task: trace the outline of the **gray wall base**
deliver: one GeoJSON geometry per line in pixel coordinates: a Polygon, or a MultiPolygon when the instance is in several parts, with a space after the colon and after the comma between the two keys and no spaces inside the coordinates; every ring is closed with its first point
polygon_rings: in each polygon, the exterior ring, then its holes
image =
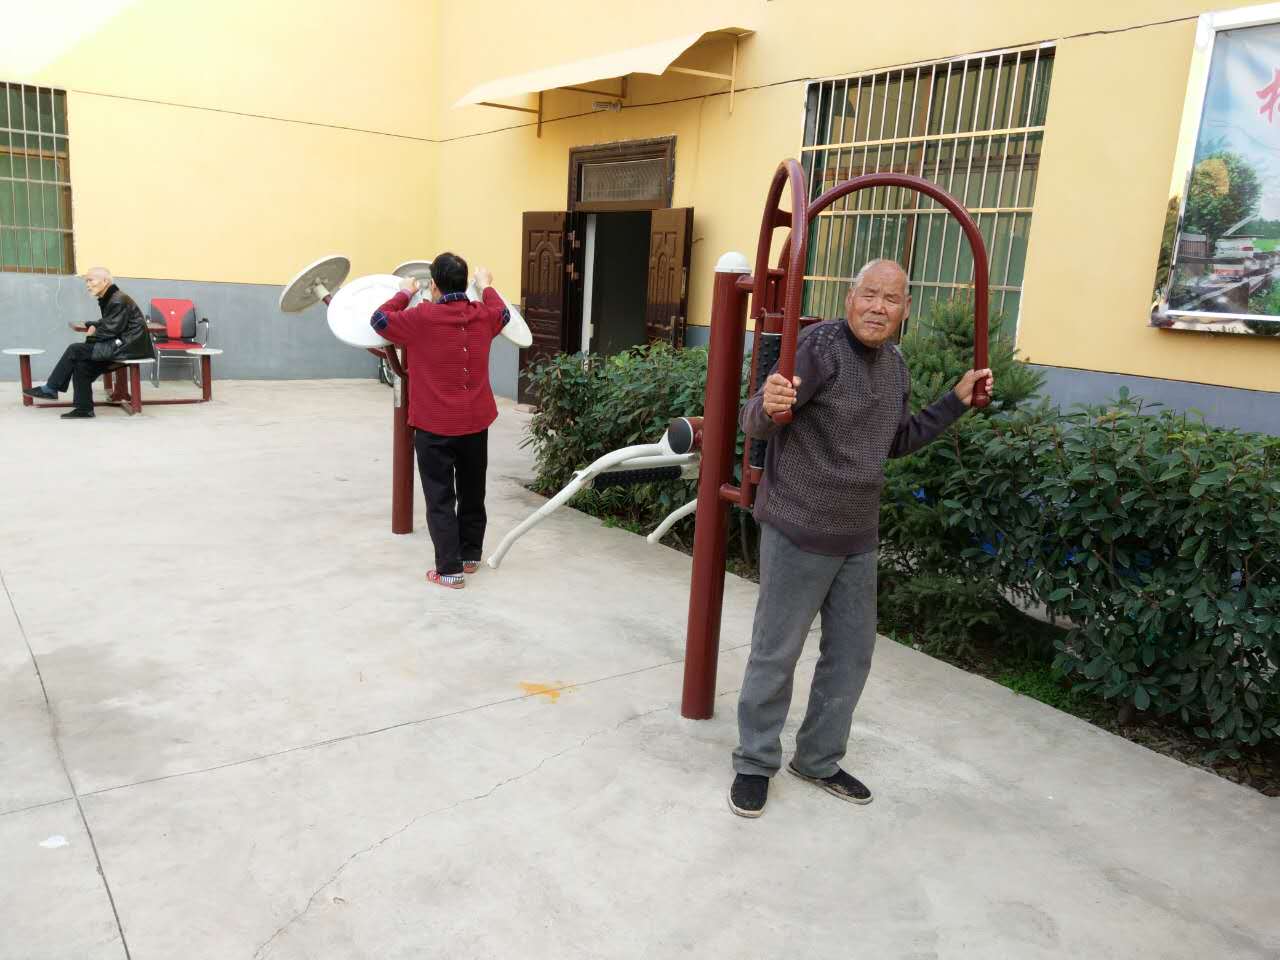
{"type": "MultiPolygon", "coordinates": [[[[376,378],[378,366],[376,358],[361,349],[349,347],[334,338],[327,325],[324,305],[316,305],[299,314],[284,314],[277,309],[281,287],[270,285],[118,278],[116,283],[147,312],[151,298],[193,299],[199,316],[210,319],[210,345],[225,352],[214,359],[215,379],[315,379],[376,378]]],[[[82,338],[68,328],[68,322],[90,322],[100,315],[95,301],[88,295],[80,278],[0,273],[0,347],[41,347],[46,353],[32,359],[33,377],[37,383],[45,379],[66,346],[82,338]]],[[[491,381],[496,394],[515,397],[518,350],[501,337],[494,344],[490,364],[491,381]]],[[[18,379],[17,358],[0,356],[0,380],[18,379]]],[[[184,379],[187,375],[185,365],[165,364],[162,379],[184,379]]]]}

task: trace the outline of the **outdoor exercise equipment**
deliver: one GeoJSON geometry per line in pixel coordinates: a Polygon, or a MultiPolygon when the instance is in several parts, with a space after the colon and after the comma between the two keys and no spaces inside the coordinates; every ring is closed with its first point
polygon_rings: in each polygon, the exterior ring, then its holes
{"type": "MultiPolygon", "coordinates": [[[[502,335],[513,343],[519,348],[529,348],[533,342],[532,334],[521,312],[504,297],[499,293],[499,297],[507,308],[509,319],[501,331],[502,335]]],[[[466,291],[468,297],[473,303],[482,300],[482,293],[477,280],[473,277],[466,291]]]]}
{"type": "MultiPolygon", "coordinates": [[[[753,358],[749,385],[753,393],[761,386],[777,357],[778,372],[789,381],[794,375],[795,350],[799,332],[810,223],[837,200],[857,191],[881,187],[907,189],[934,199],[957,220],[969,244],[974,264],[975,370],[987,367],[988,337],[989,272],[986,251],[976,223],[956,198],[921,177],[892,173],[870,173],[840,183],[808,203],[804,171],[795,160],[786,160],[776,169],[767,197],[758,238],[754,275],[741,254],[726,254],[717,265],[712,298],[707,382],[704,407],[702,457],[698,494],[681,712],[685,718],[702,719],[712,717],[724,586],[729,505],[750,509],[763,471],[763,443],[751,443],[744,453],[740,485],[731,483],[747,316],[754,320],[753,358]],[[769,256],[777,228],[789,228],[775,268],[769,269],[769,256]],[[784,190],[790,191],[790,213],[780,209],[784,190]]],[[[989,403],[984,381],[975,391],[972,405],[982,408],[989,403]]],[[[789,410],[773,417],[779,424],[791,421],[789,410]]]]}
{"type": "MultiPolygon", "coordinates": [[[[619,473],[621,481],[636,466],[664,464],[674,450],[689,451],[678,475],[699,471],[698,498],[672,512],[647,539],[653,544],[679,519],[694,511],[696,518],[681,712],[685,718],[704,719],[712,717],[724,587],[729,505],[750,511],[763,473],[766,442],[754,439],[744,450],[739,484],[733,482],[733,453],[738,430],[739,401],[748,314],[754,323],[749,389],[754,395],[774,367],[789,382],[794,375],[796,347],[801,326],[818,319],[801,315],[810,225],[830,205],[853,192],[876,188],[903,188],[932,198],[957,220],[971,249],[974,267],[974,369],[984,369],[988,362],[989,267],[979,227],[958,200],[937,186],[917,176],[891,173],[866,174],[840,183],[808,203],[804,171],[794,159],[780,163],[770,184],[759,233],[754,270],[742,253],[728,252],[717,262],[712,296],[707,378],[702,419],[688,448],[673,439],[670,428],[662,443],[625,448],[602,457],[576,475],[568,485],[505,538],[489,562],[495,568],[513,541],[573,496],[585,483],[619,473]],[[789,228],[775,267],[768,267],[776,229],[789,228]],[[790,212],[781,209],[784,191],[790,194],[790,212]]],[[[972,406],[985,407],[990,401],[984,380],[974,391],[972,406]]],[[[774,415],[778,424],[790,423],[791,410],[774,415]]],[[[629,482],[646,482],[670,477],[649,476],[629,482]]]]}
{"type": "Polygon", "coordinates": [[[350,272],[350,260],[343,255],[331,255],[322,258],[307,266],[284,287],[279,302],[280,311],[288,313],[299,312],[316,303],[323,302],[328,305],[333,294],[341,285],[350,272]]]}
{"type": "MultiPolygon", "coordinates": [[[[396,293],[405,274],[374,275],[357,279],[345,287],[341,286],[351,268],[347,257],[336,255],[319,259],[299,273],[282,291],[279,304],[282,312],[295,313],[321,302],[325,304],[328,324],[335,337],[346,344],[367,350],[386,364],[394,375],[393,394],[392,533],[407,534],[413,531],[413,443],[408,421],[408,382],[403,350],[378,335],[369,324],[372,313],[396,293]]],[[[426,263],[429,278],[429,261],[408,261],[396,270],[420,269],[426,263]]]]}
{"type": "MultiPolygon", "coordinates": [[[[508,533],[485,562],[496,570],[515,541],[569,500],[589,483],[599,488],[678,479],[696,475],[700,454],[702,418],[678,418],[673,420],[659,442],[625,447],[604,455],[585,468],[576,472],[570,482],[536,511],[508,533]]],[[[664,533],[679,517],[680,511],[688,512],[686,504],[662,522],[666,525],[658,529],[664,533]]]]}
{"type": "MultiPolygon", "coordinates": [[[[403,280],[413,278],[420,284],[408,305],[415,306],[429,295],[432,262],[421,258],[398,264],[392,273],[364,276],[342,286],[351,268],[348,257],[334,254],[311,263],[283,288],[278,304],[282,312],[295,313],[321,302],[325,304],[327,321],[333,335],[344,344],[370,351],[390,374],[393,390],[392,530],[397,535],[413,532],[413,438],[408,422],[409,381],[406,351],[377,334],[370,325],[371,315],[398,291],[403,280]]],[[[532,335],[520,312],[504,300],[511,317],[501,333],[519,348],[532,345],[532,335]]],[[[482,293],[473,277],[467,292],[470,300],[479,301],[482,293]]]]}

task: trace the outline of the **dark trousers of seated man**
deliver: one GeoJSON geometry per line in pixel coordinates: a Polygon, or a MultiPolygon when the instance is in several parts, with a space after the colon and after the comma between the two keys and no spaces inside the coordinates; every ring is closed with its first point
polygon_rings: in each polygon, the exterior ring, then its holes
{"type": "Polygon", "coordinates": [[[487,466],[487,430],[459,436],[442,436],[418,428],[415,432],[415,448],[424,495],[426,499],[428,528],[435,550],[435,569],[442,575],[454,575],[463,573],[463,562],[480,562],[487,517],[484,503],[487,466]]]}
{"type": "Polygon", "coordinates": [[[75,343],[67,347],[46,382],[46,386],[60,393],[66,391],[69,385],[73,385],[73,404],[76,409],[89,411],[93,409],[92,384],[95,379],[115,365],[114,361],[101,361],[92,359],[93,343],[75,343]]]}

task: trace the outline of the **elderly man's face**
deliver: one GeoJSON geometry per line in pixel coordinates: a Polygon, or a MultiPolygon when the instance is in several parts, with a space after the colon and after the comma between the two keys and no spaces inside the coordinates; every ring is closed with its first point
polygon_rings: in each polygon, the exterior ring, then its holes
{"type": "Polygon", "coordinates": [[[84,276],[84,282],[87,290],[95,299],[100,297],[105,290],[110,286],[110,279],[102,274],[92,273],[84,276]]]}
{"type": "Polygon", "coordinates": [[[895,337],[909,311],[911,301],[907,289],[907,278],[901,267],[892,263],[883,263],[870,269],[856,287],[851,288],[846,298],[846,317],[850,328],[856,338],[868,347],[878,347],[895,337]]]}

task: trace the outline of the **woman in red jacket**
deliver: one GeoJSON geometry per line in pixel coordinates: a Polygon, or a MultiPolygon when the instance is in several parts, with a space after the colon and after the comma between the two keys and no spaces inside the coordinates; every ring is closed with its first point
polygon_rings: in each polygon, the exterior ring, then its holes
{"type": "Polygon", "coordinates": [[[475,276],[483,292],[481,301],[471,303],[465,293],[469,270],[463,258],[444,252],[432,262],[430,299],[409,309],[408,303],[419,287],[418,280],[405,279],[399,292],[372,315],[371,326],[385,339],[406,347],[410,389],[408,419],[415,432],[415,445],[427,509],[428,526],[435,550],[435,566],[425,574],[429,582],[457,590],[465,586],[464,573],[475,573],[481,560],[486,518],[484,502],[487,461],[487,430],[498,414],[489,379],[489,355],[492,342],[509,320],[509,311],[493,287],[490,271],[479,267],[475,276]]]}

